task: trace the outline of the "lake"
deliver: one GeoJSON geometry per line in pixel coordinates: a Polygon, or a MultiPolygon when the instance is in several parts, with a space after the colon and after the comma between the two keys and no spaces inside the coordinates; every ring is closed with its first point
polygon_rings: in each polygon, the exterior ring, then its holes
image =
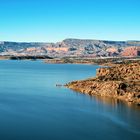
{"type": "Polygon", "coordinates": [[[41,61],[22,61],[2,60],[0,63],[0,140],[70,140],[105,140],[103,139],[112,140],[121,140],[119,139],[133,140],[140,139],[140,107],[121,101],[103,97],[90,97],[90,96],[78,93],[64,87],[56,87],[56,84],[64,84],[74,80],[84,79],[95,76],[96,70],[100,66],[92,65],[68,64],[46,64],[41,61]]]}

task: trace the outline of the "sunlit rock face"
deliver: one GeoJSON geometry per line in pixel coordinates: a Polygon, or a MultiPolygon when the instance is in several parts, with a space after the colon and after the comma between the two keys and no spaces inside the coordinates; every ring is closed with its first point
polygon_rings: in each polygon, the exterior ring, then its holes
{"type": "Polygon", "coordinates": [[[0,42],[0,55],[19,55],[17,56],[24,55],[47,55],[53,57],[63,57],[68,56],[81,57],[85,56],[86,57],[98,57],[103,56],[101,57],[128,56],[139,56],[140,54],[140,42],[138,41],[109,41],[97,40],[93,40],[71,39],[66,39],[61,42],[55,43],[28,43],[8,42],[0,42]]]}
{"type": "Polygon", "coordinates": [[[133,56],[131,57],[136,56],[140,56],[140,47],[127,47],[127,49],[126,47],[122,53],[122,56],[133,56]]]}
{"type": "Polygon", "coordinates": [[[126,64],[116,65],[115,67],[107,68],[101,68],[97,70],[97,75],[95,78],[91,78],[86,80],[80,81],[75,81],[67,84],[66,86],[69,88],[79,92],[91,95],[107,96],[109,97],[121,99],[126,101],[131,102],[138,104],[140,104],[140,64],[138,63],[133,63],[131,64],[126,64]]]}

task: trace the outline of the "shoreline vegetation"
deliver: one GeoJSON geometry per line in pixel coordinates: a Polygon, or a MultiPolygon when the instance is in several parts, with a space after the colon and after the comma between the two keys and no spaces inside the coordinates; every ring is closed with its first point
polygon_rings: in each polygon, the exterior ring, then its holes
{"type": "Polygon", "coordinates": [[[14,55],[3,55],[5,56],[0,56],[0,60],[41,60],[45,63],[58,64],[68,64],[66,63],[73,64],[89,64],[107,66],[113,66],[117,64],[125,64],[129,63],[138,62],[140,61],[140,57],[68,57],[56,58],[50,57],[46,55],[18,55],[20,56],[14,55]]]}
{"type": "MultiPolygon", "coordinates": [[[[46,56],[0,56],[0,60],[41,60],[45,63],[58,64],[91,64],[95,65],[108,66],[101,68],[97,69],[97,73],[95,78],[90,78],[85,80],[77,81],[73,81],[65,85],[66,87],[78,92],[86,94],[93,96],[96,95],[104,97],[109,97],[123,100],[134,103],[138,105],[140,105],[140,57],[120,57],[90,58],[72,58],[68,57],[62,58],[53,58],[46,56]]],[[[59,84],[55,86],[60,86],[59,84]]]]}
{"type": "Polygon", "coordinates": [[[20,56],[13,56],[15,55],[11,56],[7,55],[8,56],[0,56],[0,60],[35,60],[42,59],[40,60],[49,59],[54,59],[50,57],[45,55],[40,55],[34,56],[30,55],[20,56]]]}

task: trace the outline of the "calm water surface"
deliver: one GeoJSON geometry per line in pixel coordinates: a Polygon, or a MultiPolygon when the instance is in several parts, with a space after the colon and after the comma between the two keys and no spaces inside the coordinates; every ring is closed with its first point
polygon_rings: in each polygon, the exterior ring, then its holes
{"type": "Polygon", "coordinates": [[[103,139],[112,140],[118,140],[122,139],[127,140],[136,140],[140,139],[140,107],[133,106],[116,100],[112,100],[107,98],[92,97],[77,93],[63,87],[59,88],[54,85],[59,84],[64,84],[70,81],[80,79],[84,79],[95,75],[96,70],[98,66],[85,65],[59,64],[45,64],[40,61],[13,61],[5,60],[0,62],[0,140],[70,140],[105,140],[103,139]]]}

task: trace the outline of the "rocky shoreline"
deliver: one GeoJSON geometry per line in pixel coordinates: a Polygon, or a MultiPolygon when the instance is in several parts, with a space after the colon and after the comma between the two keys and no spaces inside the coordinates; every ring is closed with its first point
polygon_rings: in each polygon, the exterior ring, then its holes
{"type": "Polygon", "coordinates": [[[140,105],[140,63],[138,62],[134,62],[136,63],[122,64],[116,64],[115,66],[111,67],[101,68],[97,69],[97,73],[95,78],[85,79],[87,80],[75,81],[71,82],[65,85],[67,87],[73,90],[81,93],[88,94],[92,96],[97,95],[102,96],[106,97],[105,96],[119,99],[134,103],[138,105],[140,105]]]}

